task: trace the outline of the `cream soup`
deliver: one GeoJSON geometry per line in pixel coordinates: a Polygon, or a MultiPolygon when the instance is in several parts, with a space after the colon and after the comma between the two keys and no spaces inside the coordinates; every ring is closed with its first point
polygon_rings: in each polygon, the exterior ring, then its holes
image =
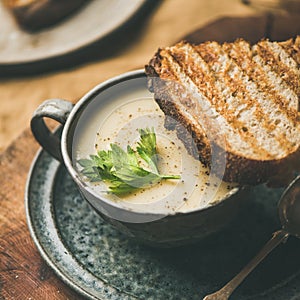
{"type": "Polygon", "coordinates": [[[73,163],[80,170],[79,166],[76,161],[83,158],[88,158],[90,154],[94,154],[99,150],[108,150],[111,143],[116,143],[125,149],[128,144],[134,147],[139,138],[138,128],[154,127],[157,139],[157,149],[159,157],[159,173],[182,175],[180,180],[164,180],[153,186],[136,190],[132,193],[121,197],[108,193],[108,186],[102,182],[92,183],[82,178],[95,192],[108,199],[130,210],[154,213],[168,213],[185,212],[208,207],[213,203],[222,200],[235,185],[224,182],[210,174],[209,170],[187,153],[185,147],[177,137],[175,131],[167,130],[164,126],[164,115],[150,93],[144,87],[125,93],[109,94],[93,105],[88,114],[80,118],[80,130],[75,131],[73,143],[73,163]]]}

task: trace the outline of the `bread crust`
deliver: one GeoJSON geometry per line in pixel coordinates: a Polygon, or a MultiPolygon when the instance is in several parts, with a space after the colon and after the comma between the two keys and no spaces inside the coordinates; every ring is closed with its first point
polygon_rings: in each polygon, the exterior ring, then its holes
{"type": "MultiPolygon", "coordinates": [[[[154,98],[166,116],[166,120],[165,124],[167,128],[176,130],[178,136],[182,141],[190,154],[201,161],[205,165],[211,167],[212,155],[212,151],[214,156],[213,169],[216,175],[229,182],[237,182],[244,185],[254,185],[267,182],[273,185],[280,186],[287,184],[290,179],[294,176],[294,172],[300,170],[300,165],[299,161],[300,153],[300,145],[284,157],[279,159],[252,159],[239,154],[227,149],[223,149],[208,138],[204,130],[194,124],[179,110],[175,100],[172,97],[165,86],[163,80],[156,80],[156,78],[161,78],[161,71],[163,55],[161,53],[163,49],[158,49],[154,56],[144,68],[148,78],[148,86],[150,91],[154,93],[154,98]],[[224,155],[226,155],[225,164],[225,171],[224,168],[224,155]],[[180,126],[186,130],[179,130],[180,126]],[[194,146],[192,145],[196,145],[196,151],[194,146]]],[[[290,48],[290,51],[293,56],[298,58],[300,54],[295,52],[295,43],[288,41],[282,45],[290,48]]],[[[296,40],[299,42],[299,36],[296,40]]],[[[169,72],[164,69],[163,72],[169,72]]]]}

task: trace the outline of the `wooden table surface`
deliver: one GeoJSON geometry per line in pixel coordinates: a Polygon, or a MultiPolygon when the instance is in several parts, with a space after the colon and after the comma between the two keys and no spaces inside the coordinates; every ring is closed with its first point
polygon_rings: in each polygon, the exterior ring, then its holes
{"type": "MultiPolygon", "coordinates": [[[[158,47],[171,44],[187,35],[190,40],[197,41],[206,38],[223,39],[225,34],[219,28],[227,25],[230,33],[236,28],[236,24],[222,18],[223,16],[236,17],[253,15],[254,11],[235,0],[227,1],[212,0],[208,1],[188,0],[189,6],[186,0],[172,0],[159,2],[144,22],[142,27],[133,41],[117,53],[66,69],[61,69],[55,72],[25,76],[3,77],[0,81],[0,148],[1,152],[0,157],[0,180],[1,184],[0,199],[0,299],[82,299],[78,295],[62,282],[45,263],[39,254],[31,238],[27,227],[24,206],[24,197],[27,175],[38,146],[32,136],[28,125],[32,112],[43,99],[54,97],[60,97],[75,101],[96,84],[108,78],[126,71],[142,67],[153,54],[158,47]],[[205,25],[220,19],[218,26],[212,25],[205,25]],[[199,27],[203,29],[196,32],[199,27]]],[[[266,17],[259,17],[258,22],[245,21],[244,27],[250,29],[246,35],[250,37],[255,32],[254,40],[266,30],[266,17]]],[[[277,27],[281,29],[276,31],[277,37],[282,37],[282,26],[277,27]]],[[[289,34],[299,33],[299,27],[289,34]]]]}
{"type": "Polygon", "coordinates": [[[0,193],[1,204],[0,223],[1,232],[0,239],[0,299],[79,299],[81,298],[68,288],[53,272],[46,264],[39,254],[31,238],[27,227],[24,206],[24,189],[27,177],[27,173],[38,146],[34,140],[29,129],[26,129],[13,144],[12,143],[4,153],[0,155],[0,165],[1,167],[0,180],[2,187],[0,193]]]}

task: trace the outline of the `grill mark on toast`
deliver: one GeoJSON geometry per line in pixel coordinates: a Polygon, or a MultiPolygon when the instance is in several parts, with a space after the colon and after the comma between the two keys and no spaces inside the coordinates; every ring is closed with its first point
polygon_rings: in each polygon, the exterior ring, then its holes
{"type": "Polygon", "coordinates": [[[264,64],[263,59],[258,55],[253,56],[253,61],[264,71],[266,76],[266,80],[273,86],[276,93],[274,97],[274,100],[278,101],[279,105],[281,103],[287,108],[283,112],[289,117],[291,117],[294,121],[297,116],[298,106],[299,105],[298,101],[298,97],[294,90],[289,87],[275,72],[271,70],[270,66],[264,64]],[[277,98],[278,95],[281,98],[277,98]]]}
{"type": "Polygon", "coordinates": [[[291,89],[293,89],[295,93],[299,96],[299,77],[295,71],[291,69],[283,63],[280,59],[278,54],[273,52],[274,51],[268,47],[270,46],[263,41],[262,41],[252,47],[254,54],[257,54],[261,56],[265,64],[269,65],[273,71],[279,75],[291,89]]]}
{"type": "MultiPolygon", "coordinates": [[[[286,41],[277,43],[285,50],[285,52],[289,55],[290,55],[297,64],[297,69],[299,73],[300,71],[300,36],[297,36],[294,42],[293,38],[286,41]]],[[[299,121],[300,102],[300,94],[299,96],[300,91],[298,91],[298,116],[297,120],[299,121]]],[[[299,80],[300,82],[300,77],[299,80]]]]}
{"type": "Polygon", "coordinates": [[[289,55],[285,51],[284,49],[279,43],[275,42],[271,42],[267,40],[263,42],[260,42],[266,44],[269,49],[274,53],[277,53],[278,55],[279,60],[295,73],[298,77],[300,74],[300,70],[298,70],[297,62],[289,55]]]}
{"type": "MultiPolygon", "coordinates": [[[[237,152],[228,152],[228,159],[224,176],[227,180],[250,184],[262,182],[266,182],[275,170],[281,170],[287,163],[291,168],[291,172],[297,168],[290,164],[298,160],[300,151],[300,113],[292,128],[287,128],[288,134],[295,137],[295,148],[290,152],[271,159],[264,157],[258,159],[254,157],[249,158],[242,153],[238,144],[232,145],[237,152]]],[[[188,114],[195,115],[195,113],[191,107],[187,107],[177,99],[173,103],[172,99],[173,95],[168,94],[168,89],[160,89],[160,85],[151,80],[148,81],[149,87],[154,94],[156,100],[163,110],[166,111],[174,109],[174,113],[179,120],[182,117],[183,124],[187,129],[194,125],[200,127],[197,122],[195,124],[188,114]],[[169,105],[168,100],[173,104],[169,105]],[[163,108],[164,105],[169,106],[163,108]]],[[[285,77],[281,67],[286,67],[286,62],[281,66],[273,66],[276,62],[274,58],[265,63],[265,59],[261,58],[257,50],[261,50],[262,46],[255,46],[251,49],[255,55],[256,64],[261,64],[269,81],[276,72],[282,78],[281,84],[277,81],[273,83],[283,89],[294,84],[294,82],[290,83],[288,79],[289,74],[285,77]]],[[[291,40],[278,43],[283,50],[297,63],[297,68],[296,73],[299,72],[300,58],[300,35],[295,41],[291,40]]],[[[160,76],[162,61],[166,62],[163,56],[159,57],[155,55],[146,67],[146,74],[151,77],[160,76]],[[156,66],[157,73],[153,70],[156,66]]],[[[198,136],[196,132],[191,133],[195,133],[194,138],[195,142],[203,143],[203,147],[198,153],[202,155],[198,158],[207,165],[210,165],[210,156],[206,156],[209,161],[205,161],[202,150],[207,154],[207,144],[202,141],[202,137],[198,136]]],[[[264,98],[262,94],[257,100],[267,113],[265,119],[275,121],[272,115],[270,119],[270,108],[264,105],[264,100],[268,106],[270,99],[264,98]]],[[[207,59],[211,59],[213,64],[220,60],[225,59],[224,55],[220,59],[213,50],[211,53],[204,53],[207,59]]],[[[229,70],[229,75],[234,79],[240,79],[233,73],[237,70],[232,66],[233,70],[229,70]]],[[[254,92],[252,94],[252,89],[245,85],[244,88],[253,96],[257,97],[258,93],[254,92]]],[[[292,88],[294,93],[298,91],[300,83],[292,88]]],[[[246,107],[242,107],[238,113],[247,113],[246,107]]],[[[292,100],[288,107],[292,110],[295,103],[292,100]]],[[[244,85],[245,78],[245,74],[241,79],[244,85]]],[[[282,132],[284,135],[285,129],[282,125],[282,132]]],[[[165,80],[170,79],[166,73],[165,80]]],[[[169,75],[174,76],[172,69],[169,75]]],[[[280,89],[279,94],[285,95],[280,89]]],[[[229,89],[227,86],[228,90],[224,90],[225,95],[229,89]]],[[[180,84],[181,77],[177,79],[180,84]]],[[[250,80],[249,84],[255,86],[250,80]]],[[[257,127],[258,132],[261,132],[259,127],[257,127]]],[[[173,90],[176,97],[176,89],[173,90]]],[[[297,109],[297,105],[295,105],[295,112],[297,109]]],[[[164,67],[168,69],[168,64],[164,67]]],[[[199,146],[197,143],[197,147],[199,151],[199,146]]],[[[225,63],[222,68],[226,67],[225,63]]],[[[276,146],[270,145],[271,148],[276,146]]]]}
{"type": "MultiPolygon", "coordinates": [[[[169,67],[172,71],[179,78],[180,82],[183,86],[187,86],[188,82],[189,89],[185,93],[189,96],[185,97],[180,97],[176,99],[182,103],[182,102],[186,101],[187,98],[195,104],[193,108],[193,115],[201,127],[210,130],[204,130],[209,136],[210,142],[215,141],[219,138],[224,138],[225,136],[220,137],[219,123],[217,127],[212,122],[218,117],[218,121],[223,123],[224,128],[228,129],[225,121],[222,117],[218,115],[214,107],[212,107],[210,102],[198,89],[198,88],[190,78],[186,76],[180,66],[176,61],[169,51],[164,54],[167,59],[169,67]],[[196,92],[192,92],[193,88],[196,92]],[[198,117],[201,116],[201,118],[198,117]]],[[[222,141],[226,149],[230,149],[230,142],[229,144],[226,139],[222,141]]]]}
{"type": "MultiPolygon", "coordinates": [[[[171,53],[169,57],[172,67],[177,63],[179,68],[175,71],[181,75],[181,82],[187,81],[190,88],[195,90],[194,94],[200,94],[202,98],[200,102],[207,102],[201,105],[199,103],[198,99],[194,99],[196,105],[194,109],[194,115],[196,112],[196,116],[201,116],[200,120],[209,112],[211,113],[208,117],[204,125],[208,130],[205,131],[210,133],[210,140],[216,140],[221,139],[221,144],[224,143],[226,145],[220,145],[220,140],[218,144],[223,147],[226,146],[227,151],[231,149],[232,140],[231,142],[225,140],[232,138],[231,132],[230,130],[232,129],[223,115],[217,113],[216,109],[211,104],[210,99],[205,96],[207,95],[202,94],[201,90],[191,77],[188,76],[182,66],[178,63],[178,59],[174,58],[171,53]],[[220,124],[221,122],[222,127],[227,134],[222,134],[220,130],[220,124]],[[217,120],[218,123],[215,127],[215,123],[210,120],[217,120]]],[[[239,139],[238,144],[245,147],[245,149],[249,149],[249,145],[241,140],[239,135],[236,135],[239,139]]],[[[202,88],[207,90],[207,86],[202,88]]],[[[253,151],[253,148],[250,149],[253,151]]]]}
{"type": "MultiPolygon", "coordinates": [[[[265,41],[264,43],[268,45],[269,49],[273,49],[273,53],[277,53],[278,55],[279,60],[289,69],[291,73],[295,74],[296,80],[296,84],[295,86],[298,97],[300,97],[300,70],[296,61],[290,56],[285,52],[284,48],[283,48],[276,42],[271,43],[270,41],[265,41]]],[[[295,84],[292,81],[291,84],[295,84]]]]}
{"type": "Polygon", "coordinates": [[[216,109],[218,113],[227,119],[227,123],[231,125],[230,129],[233,131],[229,134],[235,134],[245,142],[245,146],[249,145],[254,153],[270,157],[272,155],[265,149],[258,146],[256,140],[250,131],[245,131],[246,126],[244,122],[237,119],[236,110],[230,106],[222,92],[217,86],[217,83],[207,63],[202,58],[196,49],[192,45],[186,44],[181,44],[171,49],[171,54],[176,61],[181,67],[183,71],[195,84],[216,109]]]}
{"type": "MultiPolygon", "coordinates": [[[[194,102],[190,102],[188,97],[186,87],[182,84],[181,83],[180,72],[176,72],[175,67],[174,69],[174,64],[171,63],[169,50],[165,49],[163,53],[163,56],[164,60],[162,64],[162,68],[164,71],[164,69],[168,70],[168,74],[167,74],[165,83],[166,83],[168,91],[172,94],[172,99],[177,104],[175,105],[180,104],[180,108],[193,119],[195,123],[202,127],[198,119],[197,119],[189,113],[186,108],[188,108],[192,111],[197,108],[196,107],[196,103],[194,102]],[[192,103],[192,108],[191,106],[192,103]]],[[[161,78],[164,79],[164,77],[161,78]]]]}
{"type": "MultiPolygon", "coordinates": [[[[255,63],[251,64],[251,53],[247,55],[247,51],[243,53],[242,47],[236,47],[236,45],[227,45],[227,50],[229,50],[229,54],[239,61],[239,64],[245,71],[254,82],[260,86],[259,90],[265,94],[266,99],[264,100],[269,101],[265,103],[258,94],[257,98],[264,111],[265,114],[268,114],[269,118],[273,122],[267,123],[271,132],[283,146],[284,148],[288,147],[289,151],[295,148],[295,142],[296,128],[292,130],[296,125],[297,112],[296,111],[298,104],[297,98],[295,97],[292,102],[293,107],[293,111],[288,115],[285,114],[286,110],[284,109],[280,111],[277,106],[273,104],[273,100],[275,100],[275,94],[272,98],[271,88],[268,84],[264,85],[263,79],[267,77],[264,73],[264,69],[260,68],[260,64],[255,65],[255,63]],[[285,126],[284,130],[281,129],[285,126]],[[265,105],[268,103],[270,105],[265,105]],[[280,126],[278,124],[281,122],[280,126]]],[[[250,47],[248,50],[250,51],[250,47]]]]}
{"type": "MultiPolygon", "coordinates": [[[[175,125],[178,137],[183,140],[189,153],[196,158],[199,159],[199,154],[194,152],[194,142],[196,145],[198,150],[201,155],[200,159],[206,166],[211,161],[210,142],[206,135],[206,134],[201,125],[190,112],[194,110],[189,106],[189,102],[186,99],[186,93],[183,89],[183,85],[176,85],[180,80],[176,75],[176,71],[173,71],[173,66],[168,61],[166,57],[167,54],[165,49],[160,51],[159,52],[159,65],[155,64],[155,69],[158,74],[162,74],[158,80],[163,80],[165,90],[163,92],[161,85],[155,93],[156,99],[159,105],[166,115],[171,117],[176,120],[175,125]],[[190,135],[186,137],[186,132],[182,132],[181,126],[184,126],[190,135]],[[166,94],[171,96],[169,98],[166,94]]],[[[166,124],[168,128],[167,122],[166,124]]]]}
{"type": "Polygon", "coordinates": [[[265,65],[262,58],[257,55],[253,56],[249,43],[242,40],[240,40],[232,44],[224,44],[223,48],[228,52],[228,54],[237,64],[254,83],[258,86],[258,90],[262,92],[267,97],[272,99],[278,106],[282,114],[284,114],[289,118],[295,120],[297,116],[295,109],[295,105],[297,105],[297,100],[298,98],[294,91],[283,81],[281,79],[277,74],[272,71],[270,67],[265,65]],[[278,86],[283,85],[286,87],[285,93],[290,94],[290,96],[286,95],[281,95],[280,91],[282,91],[281,87],[277,88],[275,84],[276,82],[278,86]]]}
{"type": "Polygon", "coordinates": [[[236,99],[231,99],[231,101],[239,101],[236,105],[238,107],[241,103],[244,105],[237,116],[241,118],[247,118],[248,122],[247,127],[255,137],[259,146],[269,151],[273,156],[277,157],[287,150],[286,144],[269,132],[269,123],[265,118],[265,114],[260,105],[251,95],[247,88],[248,84],[251,84],[247,77],[235,62],[229,58],[226,52],[225,53],[219,44],[212,44],[199,45],[197,48],[201,55],[208,55],[204,53],[211,53],[215,58],[212,60],[208,59],[208,62],[211,66],[215,74],[219,76],[218,81],[222,82],[224,88],[229,87],[231,91],[237,93],[236,99]],[[256,118],[256,127],[258,123],[263,125],[258,132],[251,130],[251,126],[254,122],[250,119],[253,114],[256,118]],[[267,139],[271,143],[276,147],[268,147],[266,143],[267,139]],[[264,131],[262,136],[260,133],[264,131]]]}
{"type": "MultiPolygon", "coordinates": [[[[169,65],[165,55],[166,49],[159,49],[154,58],[150,63],[155,70],[155,72],[160,76],[156,78],[151,76],[151,84],[155,86],[159,91],[155,90],[155,96],[157,96],[157,101],[159,101],[159,104],[163,104],[161,102],[172,102],[172,106],[175,106],[175,101],[171,101],[171,99],[166,99],[166,93],[173,93],[172,89],[169,84],[171,82],[179,82],[179,79],[173,71],[172,73],[172,66],[169,65]]],[[[169,105],[164,105],[160,105],[162,110],[168,115],[175,118],[177,113],[177,110],[172,113],[172,109],[169,109],[169,105]]],[[[186,114],[190,116],[191,120],[198,124],[185,108],[186,114]]],[[[173,96],[174,99],[174,94],[173,96]]]]}
{"type": "Polygon", "coordinates": [[[277,43],[285,50],[285,51],[288,55],[292,57],[293,59],[297,64],[296,70],[297,68],[299,71],[300,63],[300,36],[297,36],[297,37],[294,42],[293,39],[290,39],[286,41],[277,43]]]}
{"type": "MultiPolygon", "coordinates": [[[[263,79],[267,77],[263,69],[260,65],[251,60],[250,54],[246,50],[241,48],[245,45],[243,41],[239,41],[239,48],[237,44],[228,44],[224,45],[225,49],[229,54],[244,71],[249,77],[249,78],[259,86],[259,90],[263,92],[268,99],[272,109],[269,109],[270,116],[277,120],[281,120],[282,118],[279,119],[281,113],[286,118],[283,118],[283,124],[287,124],[287,126],[294,127],[296,124],[297,113],[295,110],[298,104],[296,99],[294,99],[293,104],[293,109],[289,114],[285,114],[287,108],[286,104],[284,108],[282,105],[276,107],[272,104],[272,100],[277,96],[271,91],[272,87],[267,83],[263,79]],[[279,115],[275,117],[275,113],[279,115]]],[[[274,122],[264,122],[266,127],[281,145],[281,147],[285,149],[288,148],[289,151],[295,147],[295,136],[287,130],[284,132],[278,127],[274,119],[274,122]]],[[[267,113],[262,110],[261,111],[262,115],[267,113]]],[[[278,104],[278,100],[274,102],[278,104]]]]}

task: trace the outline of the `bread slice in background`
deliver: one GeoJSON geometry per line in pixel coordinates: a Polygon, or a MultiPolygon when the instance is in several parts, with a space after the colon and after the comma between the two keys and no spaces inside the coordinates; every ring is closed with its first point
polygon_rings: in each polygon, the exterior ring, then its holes
{"type": "Polygon", "coordinates": [[[72,14],[90,1],[88,0],[2,0],[4,4],[13,15],[20,26],[22,28],[29,31],[36,31],[56,24],[72,14]]]}
{"type": "Polygon", "coordinates": [[[299,169],[300,138],[299,100],[300,96],[300,36],[284,42],[271,42],[265,39],[252,46],[241,38],[232,43],[220,44],[216,42],[208,42],[196,45],[185,42],[181,42],[173,46],[159,49],[145,68],[149,81],[150,90],[154,92],[154,97],[166,116],[166,126],[175,129],[190,153],[205,164],[211,166],[220,177],[227,181],[232,181],[244,184],[256,184],[267,181],[276,176],[287,180],[289,176],[293,176],[293,169],[299,169]]]}

